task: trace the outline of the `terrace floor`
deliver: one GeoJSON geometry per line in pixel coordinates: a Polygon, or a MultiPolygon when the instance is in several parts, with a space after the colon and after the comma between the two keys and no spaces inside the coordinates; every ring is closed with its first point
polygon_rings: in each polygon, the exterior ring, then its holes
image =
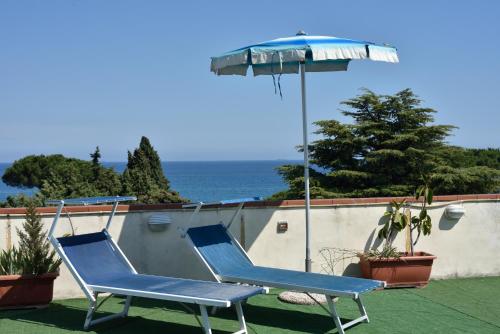
{"type": "MultiPolygon", "coordinates": [[[[365,295],[364,300],[371,320],[370,324],[360,324],[347,330],[347,334],[371,333],[500,333],[500,277],[460,279],[432,281],[425,289],[398,289],[378,291],[365,295]]],[[[244,307],[245,314],[250,333],[335,333],[333,322],[320,306],[302,306],[286,304],[277,300],[278,290],[272,290],[270,294],[253,297],[244,307]]],[[[202,331],[193,315],[185,311],[180,304],[142,299],[134,299],[128,318],[97,325],[89,333],[163,333],[200,334],[202,331]]],[[[85,333],[82,328],[88,303],[84,299],[56,300],[46,309],[32,310],[0,311],[0,334],[39,333],[85,333]]],[[[237,330],[238,325],[233,310],[218,310],[217,315],[210,318],[215,333],[224,333],[237,330]]],[[[353,318],[357,315],[355,304],[346,299],[341,299],[338,309],[346,319],[353,318]]],[[[100,307],[100,314],[120,311],[124,299],[111,298],[100,307]]]]}

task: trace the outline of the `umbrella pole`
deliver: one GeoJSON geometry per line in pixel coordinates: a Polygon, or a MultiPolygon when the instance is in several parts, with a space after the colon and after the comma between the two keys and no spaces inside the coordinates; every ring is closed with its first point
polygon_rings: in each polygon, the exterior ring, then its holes
{"type": "Polygon", "coordinates": [[[310,203],[309,180],[309,162],[308,139],[308,126],[307,119],[306,96],[306,88],[305,67],[305,63],[300,63],[301,83],[302,109],[303,131],[303,141],[304,163],[304,173],[305,195],[305,212],[306,234],[306,238],[305,271],[310,273],[311,269],[310,246],[310,203]]]}

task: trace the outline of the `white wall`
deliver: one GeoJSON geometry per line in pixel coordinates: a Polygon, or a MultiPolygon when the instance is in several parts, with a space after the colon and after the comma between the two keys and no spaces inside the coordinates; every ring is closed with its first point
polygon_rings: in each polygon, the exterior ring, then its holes
{"type": "MultiPolygon", "coordinates": [[[[439,203],[429,211],[433,221],[432,236],[421,238],[416,250],[424,250],[438,256],[433,268],[432,277],[437,278],[496,275],[500,274],[500,200],[463,202],[467,214],[457,221],[452,221],[443,216],[445,205],[439,203]]],[[[158,212],[149,211],[118,213],[111,228],[111,233],[139,272],[150,274],[205,279],[210,279],[210,274],[196,257],[186,241],[181,238],[177,227],[185,227],[191,211],[177,210],[163,210],[172,215],[173,224],[162,232],[152,232],[147,225],[148,216],[158,212]]],[[[241,223],[244,220],[245,246],[254,262],[259,265],[300,270],[304,269],[304,207],[259,207],[244,209],[242,217],[237,218],[231,229],[236,238],[240,239],[241,223]],[[278,233],[276,227],[278,221],[288,221],[288,232],[278,233]]],[[[369,248],[377,243],[376,236],[382,214],[388,208],[387,204],[317,206],[312,208],[312,249],[313,271],[322,272],[326,263],[320,254],[320,250],[325,247],[361,251],[369,248]]],[[[101,230],[107,222],[107,213],[71,213],[71,220],[77,234],[101,230]]],[[[13,245],[17,243],[16,229],[21,227],[23,215],[0,215],[0,249],[6,249],[10,238],[13,245]]],[[[64,265],[55,287],[55,298],[75,297],[83,295],[64,265]]],[[[230,209],[208,209],[202,211],[193,224],[200,225],[229,220],[234,211],[230,209]]],[[[334,272],[338,274],[358,275],[357,257],[337,261],[334,272]]],[[[71,232],[68,218],[63,216],[55,233],[59,236],[71,232]]],[[[43,222],[48,229],[54,215],[44,215],[43,222]]],[[[396,245],[404,250],[403,236],[397,236],[396,245]]],[[[343,251],[337,251],[337,255],[343,255],[343,251]]]]}

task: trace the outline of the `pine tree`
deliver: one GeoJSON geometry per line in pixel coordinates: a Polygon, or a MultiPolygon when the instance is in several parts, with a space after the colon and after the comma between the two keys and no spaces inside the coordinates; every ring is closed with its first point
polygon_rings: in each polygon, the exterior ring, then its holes
{"type": "MultiPolygon", "coordinates": [[[[433,114],[437,112],[433,109],[421,107],[421,101],[409,88],[392,95],[378,95],[366,89],[361,95],[341,103],[349,108],[341,113],[354,119],[353,124],[344,124],[334,120],[325,120],[314,123],[318,126],[317,132],[322,138],[310,144],[311,162],[320,167],[321,171],[311,170],[311,198],[389,196],[411,196],[423,176],[429,176],[436,194],[464,193],[477,193],[494,191],[498,188],[500,173],[492,168],[482,167],[451,168],[444,154],[448,149],[445,139],[455,127],[450,125],[435,125],[433,114]]],[[[298,165],[287,165],[279,168],[279,172],[289,185],[289,190],[274,195],[273,199],[296,198],[304,198],[303,167],[298,165]]]]}
{"type": "MultiPolygon", "coordinates": [[[[40,191],[31,199],[39,201],[40,206],[45,198],[46,199],[98,196],[115,196],[121,193],[122,187],[120,180],[120,175],[111,168],[104,167],[99,161],[101,155],[98,146],[95,152],[91,155],[92,161],[87,161],[73,158],[69,158],[59,154],[46,156],[42,155],[31,155],[14,162],[14,164],[8,168],[2,177],[3,181],[10,186],[26,188],[30,188],[37,187],[40,191]]],[[[9,197],[6,204],[12,206],[23,206],[27,205],[26,200],[23,196],[13,196],[9,197]]]]}
{"type": "Polygon", "coordinates": [[[61,264],[61,259],[56,259],[56,255],[55,251],[51,250],[47,239],[47,235],[43,230],[43,226],[41,222],[41,216],[37,214],[36,205],[32,201],[26,208],[25,220],[22,230],[18,229],[17,232],[19,239],[19,246],[18,250],[22,257],[22,273],[27,274],[38,275],[46,273],[56,272],[61,264]]]}

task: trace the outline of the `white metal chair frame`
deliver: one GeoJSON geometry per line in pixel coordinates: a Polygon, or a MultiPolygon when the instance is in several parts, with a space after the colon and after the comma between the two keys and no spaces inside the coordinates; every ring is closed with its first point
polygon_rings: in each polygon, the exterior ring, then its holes
{"type": "MultiPolygon", "coordinates": [[[[89,305],[84,324],[84,329],[87,330],[92,326],[111,320],[121,318],[125,318],[128,314],[132,299],[132,297],[141,297],[174,301],[181,303],[191,303],[198,304],[202,318],[201,323],[205,334],[211,334],[212,331],[207,311],[207,306],[218,307],[230,307],[231,303],[213,299],[188,297],[180,295],[175,295],[161,294],[130,289],[113,288],[87,284],[79,274],[65,253],[57,238],[53,235],[65,204],[65,200],[50,200],[46,204],[58,204],[57,210],[47,237],[50,242],[77,282],[89,301],[89,305]],[[109,293],[113,295],[117,295],[126,296],[126,298],[123,310],[119,313],[101,317],[97,319],[92,319],[97,309],[97,298],[99,293],[109,293]]],[[[95,203],[113,203],[112,209],[109,216],[106,226],[103,231],[112,243],[113,247],[117,250],[119,255],[130,268],[135,275],[137,272],[116,243],[111,237],[108,231],[120,201],[136,200],[136,197],[112,197],[95,203]]],[[[236,311],[240,329],[232,334],[244,334],[248,333],[246,324],[242,308],[241,301],[233,303],[236,311]]],[[[88,205],[88,202],[82,201],[81,204],[88,205]]]]}
{"type": "MultiPolygon", "coordinates": [[[[345,329],[362,322],[369,323],[369,319],[364,305],[358,293],[343,293],[340,291],[334,296],[323,290],[312,291],[299,291],[307,294],[312,292],[325,295],[328,304],[329,312],[337,328],[339,334],[345,334],[345,329]],[[338,300],[338,297],[350,297],[357,305],[361,316],[353,320],[343,324],[335,304],[338,300]]],[[[191,228],[194,218],[194,216],[198,214],[203,206],[210,205],[221,204],[221,202],[211,203],[206,203],[201,202],[184,205],[183,208],[195,208],[188,222],[186,229],[181,229],[181,237],[186,239],[194,251],[197,256],[204,264],[214,279],[218,282],[244,283],[256,286],[261,286],[252,280],[242,281],[241,278],[233,278],[217,274],[214,271],[199,251],[187,233],[187,229],[191,228]]],[[[238,204],[235,212],[227,224],[219,223],[228,229],[243,209],[246,202],[242,202],[238,204]]],[[[232,234],[228,232],[228,235],[244,256],[254,265],[253,261],[248,256],[246,252],[232,234]]],[[[285,284],[280,284],[277,288],[296,290],[296,286],[289,286],[285,284]]],[[[270,287],[264,287],[267,293],[270,287]]]]}

